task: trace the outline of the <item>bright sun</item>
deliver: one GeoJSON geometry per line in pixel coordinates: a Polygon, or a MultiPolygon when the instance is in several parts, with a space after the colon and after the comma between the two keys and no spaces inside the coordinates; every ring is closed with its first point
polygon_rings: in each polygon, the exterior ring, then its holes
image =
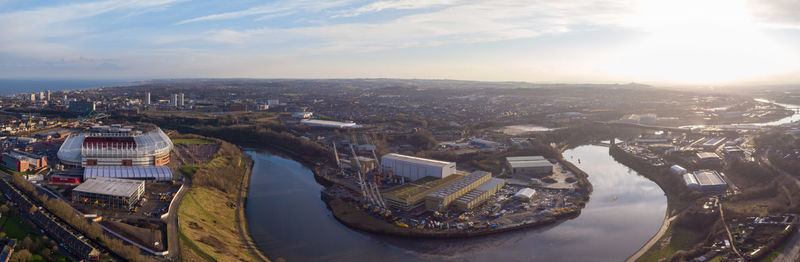
{"type": "Polygon", "coordinates": [[[676,0],[668,1],[654,0],[643,4],[638,15],[631,19],[631,23],[646,33],[647,37],[629,46],[622,48],[609,69],[611,73],[635,79],[684,83],[706,84],[727,82],[789,71],[798,67],[794,54],[773,41],[759,30],[759,25],[748,15],[746,4],[740,0],[676,0]]]}

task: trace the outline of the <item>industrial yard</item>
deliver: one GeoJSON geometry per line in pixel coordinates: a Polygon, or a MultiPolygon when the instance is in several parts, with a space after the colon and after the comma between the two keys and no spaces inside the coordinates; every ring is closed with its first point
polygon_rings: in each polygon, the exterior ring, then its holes
{"type": "Polygon", "coordinates": [[[402,155],[393,153],[385,155],[378,162],[373,158],[357,155],[356,150],[350,149],[351,158],[359,161],[343,159],[338,161],[348,164],[339,170],[324,169],[319,176],[335,184],[325,190],[324,194],[335,206],[348,205],[359,212],[347,212],[337,217],[342,220],[355,219],[360,222],[351,224],[368,223],[367,229],[372,228],[381,232],[435,237],[440,236],[469,236],[504,231],[509,229],[533,226],[555,222],[560,218],[578,215],[587,196],[576,190],[576,177],[559,164],[553,164],[543,156],[527,156],[509,157],[506,163],[514,175],[507,178],[495,178],[492,173],[480,170],[471,172],[456,170],[456,163],[402,155]],[[541,183],[539,178],[552,176],[561,178],[553,183],[541,183]],[[372,216],[372,220],[357,219],[356,216],[372,216]],[[572,177],[572,182],[564,182],[566,177],[572,177]]]}

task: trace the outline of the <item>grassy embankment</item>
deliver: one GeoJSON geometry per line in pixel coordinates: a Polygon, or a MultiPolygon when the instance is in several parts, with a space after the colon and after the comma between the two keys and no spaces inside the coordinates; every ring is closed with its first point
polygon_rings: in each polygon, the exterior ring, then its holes
{"type": "Polygon", "coordinates": [[[248,249],[239,231],[236,216],[236,209],[228,205],[237,202],[243,175],[249,172],[250,161],[245,158],[240,149],[229,143],[215,139],[184,136],[173,140],[174,143],[194,144],[221,143],[220,148],[212,160],[206,163],[182,167],[180,171],[192,179],[191,187],[182,200],[178,210],[181,257],[183,261],[257,261],[260,259],[248,249]]]}

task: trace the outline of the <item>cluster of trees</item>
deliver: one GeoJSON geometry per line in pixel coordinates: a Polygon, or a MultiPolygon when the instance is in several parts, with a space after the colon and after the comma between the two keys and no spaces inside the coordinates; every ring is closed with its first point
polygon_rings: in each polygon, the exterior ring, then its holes
{"type": "Polygon", "coordinates": [[[228,115],[216,118],[203,118],[187,116],[167,116],[123,115],[114,115],[115,118],[132,122],[148,122],[164,128],[177,130],[182,133],[188,133],[221,139],[236,144],[257,147],[271,147],[292,154],[299,158],[312,162],[322,158],[329,158],[331,154],[327,148],[314,142],[292,135],[289,130],[277,123],[270,122],[258,123],[252,119],[257,116],[246,116],[228,115]]]}
{"type": "MultiPolygon", "coordinates": [[[[122,240],[110,237],[103,233],[103,229],[97,223],[91,223],[86,219],[74,212],[71,206],[67,203],[58,199],[49,197],[45,194],[40,194],[33,185],[20,176],[13,176],[12,183],[28,195],[32,199],[41,203],[48,210],[76,229],[113,251],[118,255],[130,261],[150,261],[146,257],[141,254],[139,248],[134,246],[125,244],[122,240]]],[[[34,208],[27,212],[35,212],[34,208]]]]}

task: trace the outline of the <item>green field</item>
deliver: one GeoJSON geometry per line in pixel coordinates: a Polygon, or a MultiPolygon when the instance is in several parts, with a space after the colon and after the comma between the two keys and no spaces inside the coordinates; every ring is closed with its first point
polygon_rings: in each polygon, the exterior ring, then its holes
{"type": "Polygon", "coordinates": [[[215,142],[209,140],[203,139],[172,139],[173,144],[215,144],[215,142]]]}

